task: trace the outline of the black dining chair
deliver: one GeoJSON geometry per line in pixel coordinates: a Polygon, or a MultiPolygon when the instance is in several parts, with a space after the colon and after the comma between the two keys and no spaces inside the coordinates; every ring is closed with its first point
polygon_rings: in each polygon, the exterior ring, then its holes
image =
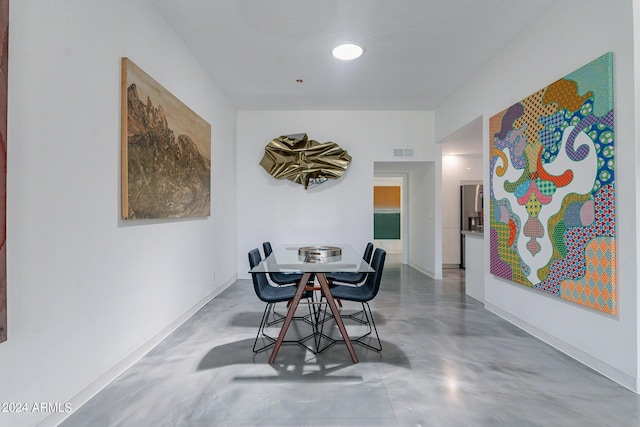
{"type": "MultiPolygon", "coordinates": [[[[302,274],[294,273],[268,273],[271,280],[275,283],[279,285],[286,285],[297,284],[302,277],[302,274]]],[[[263,250],[265,259],[273,252],[271,244],[269,241],[263,242],[263,250]]]]}
{"type": "MultiPolygon", "coordinates": [[[[362,282],[366,279],[367,275],[366,273],[335,272],[337,273],[330,273],[326,275],[327,278],[331,284],[337,284],[344,283],[354,285],[356,285],[362,282]]],[[[374,246],[370,241],[366,246],[364,251],[363,258],[367,263],[370,263],[374,248],[374,246]]]]}
{"type": "Polygon", "coordinates": [[[343,314],[342,318],[349,318],[357,322],[368,326],[368,332],[361,336],[355,339],[351,339],[352,342],[356,342],[366,347],[376,351],[382,351],[381,343],[373,317],[369,302],[375,298],[379,291],[386,255],[386,251],[377,247],[374,252],[371,267],[376,271],[372,273],[368,273],[365,282],[361,286],[341,285],[335,285],[331,290],[333,296],[344,301],[360,302],[362,305],[362,310],[352,314],[343,314]],[[364,341],[374,332],[377,343],[373,342],[374,346],[364,341]]]}
{"type": "MultiPolygon", "coordinates": [[[[296,291],[297,287],[293,286],[274,286],[270,284],[265,273],[251,273],[253,283],[255,292],[259,299],[268,304],[266,304],[253,347],[254,354],[265,350],[270,347],[275,343],[276,339],[268,335],[265,331],[265,327],[270,326],[279,322],[283,321],[285,317],[275,312],[274,308],[276,303],[283,302],[287,302],[292,299],[296,291]],[[256,348],[260,337],[264,338],[269,342],[260,348],[256,348]],[[270,313],[273,313],[274,320],[269,320],[270,313]]],[[[252,270],[255,267],[262,261],[259,250],[256,248],[249,251],[248,255],[249,263],[252,270]]],[[[298,343],[304,346],[303,342],[313,336],[315,331],[315,324],[312,322],[313,331],[310,335],[294,341],[284,341],[284,343],[298,343]]],[[[308,323],[312,323],[308,318],[315,318],[311,311],[311,305],[309,303],[310,315],[300,318],[308,323]]],[[[303,298],[312,299],[312,293],[304,291],[303,298]]]]}

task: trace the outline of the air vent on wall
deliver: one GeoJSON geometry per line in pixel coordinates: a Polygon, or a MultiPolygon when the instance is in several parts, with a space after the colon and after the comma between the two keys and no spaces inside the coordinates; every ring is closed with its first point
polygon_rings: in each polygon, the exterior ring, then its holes
{"type": "Polygon", "coordinates": [[[413,149],[407,148],[403,149],[401,148],[397,148],[399,149],[394,149],[394,157],[413,157],[414,153],[413,149]]]}

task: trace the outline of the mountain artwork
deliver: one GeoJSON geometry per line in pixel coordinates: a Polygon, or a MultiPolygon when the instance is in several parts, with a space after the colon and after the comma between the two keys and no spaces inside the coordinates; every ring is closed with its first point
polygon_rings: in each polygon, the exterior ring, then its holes
{"type": "Polygon", "coordinates": [[[124,219],[204,217],[210,216],[210,146],[211,130],[210,125],[192,111],[127,58],[123,58],[122,165],[122,214],[124,219]]]}

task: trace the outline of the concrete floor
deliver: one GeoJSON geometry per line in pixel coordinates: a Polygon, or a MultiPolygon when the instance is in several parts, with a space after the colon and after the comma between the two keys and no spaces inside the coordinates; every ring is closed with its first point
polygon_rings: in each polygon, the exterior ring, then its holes
{"type": "MultiPolygon", "coordinates": [[[[464,270],[445,270],[443,281],[436,281],[388,257],[380,292],[371,304],[383,346],[381,354],[355,345],[361,363],[353,364],[344,345],[338,344],[317,355],[295,344],[283,346],[274,365],[268,365],[269,351],[253,356],[252,345],[264,306],[254,294],[251,281],[241,279],[213,300],[152,351],[69,417],[61,426],[435,426],[640,426],[640,397],[485,310],[482,305],[464,294],[464,270]]],[[[295,322],[289,334],[305,333],[303,322],[295,322]]],[[[344,310],[358,308],[346,301],[344,310]]],[[[347,324],[353,336],[355,326],[347,324]]]]}

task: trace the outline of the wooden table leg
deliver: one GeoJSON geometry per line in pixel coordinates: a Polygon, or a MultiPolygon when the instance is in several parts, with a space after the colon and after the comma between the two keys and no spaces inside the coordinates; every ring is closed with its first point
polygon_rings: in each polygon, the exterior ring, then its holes
{"type": "Polygon", "coordinates": [[[311,277],[312,273],[304,273],[297,286],[297,288],[293,298],[290,303],[287,314],[280,332],[276,341],[269,360],[269,364],[273,364],[284,339],[287,331],[290,325],[306,287],[306,285],[311,277]]]}
{"type": "Polygon", "coordinates": [[[345,344],[349,352],[354,363],[358,363],[358,359],[343,322],[335,301],[331,293],[330,288],[324,273],[316,273],[316,276],[320,285],[321,289],[334,316],[335,321],[340,331],[345,342],[345,344]]]}

